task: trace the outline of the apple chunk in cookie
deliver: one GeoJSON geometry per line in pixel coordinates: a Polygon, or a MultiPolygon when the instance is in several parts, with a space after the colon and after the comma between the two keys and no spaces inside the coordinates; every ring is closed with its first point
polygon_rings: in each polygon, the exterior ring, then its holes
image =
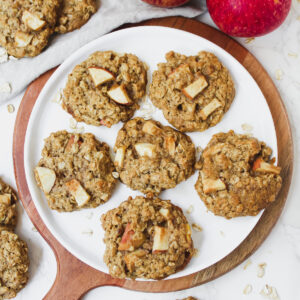
{"type": "Polygon", "coordinates": [[[194,252],[193,244],[190,227],[181,209],[167,200],[164,201],[158,198],[146,198],[138,196],[134,199],[130,197],[127,201],[122,202],[117,208],[113,209],[102,215],[101,220],[105,235],[104,241],[106,245],[104,260],[109,269],[109,273],[114,277],[121,278],[137,278],[160,279],[164,278],[184,268],[191,259],[194,252]]]}

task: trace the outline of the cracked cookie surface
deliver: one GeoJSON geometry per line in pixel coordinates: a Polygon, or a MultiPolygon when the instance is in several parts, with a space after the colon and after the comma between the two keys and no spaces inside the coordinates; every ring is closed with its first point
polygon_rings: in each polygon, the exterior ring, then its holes
{"type": "Polygon", "coordinates": [[[119,132],[116,141],[114,149],[116,153],[115,164],[117,170],[120,176],[121,181],[133,189],[138,190],[146,194],[151,193],[157,195],[163,190],[173,188],[179,183],[187,179],[194,173],[195,153],[195,148],[190,138],[186,135],[168,126],[162,126],[159,122],[151,120],[145,120],[141,118],[134,118],[126,123],[119,132]]]}
{"type": "Polygon", "coordinates": [[[137,278],[160,279],[164,278],[184,268],[191,259],[194,252],[193,243],[191,236],[191,229],[181,209],[173,204],[169,201],[164,201],[158,198],[150,199],[139,196],[134,199],[130,197],[118,207],[107,212],[101,216],[102,226],[105,231],[105,236],[104,241],[106,245],[104,260],[109,269],[109,273],[114,277],[121,278],[137,278]]]}
{"type": "Polygon", "coordinates": [[[71,211],[91,207],[96,207],[104,203],[109,199],[116,184],[116,180],[112,175],[114,168],[109,151],[109,146],[105,143],[100,142],[95,139],[94,135],[89,133],[81,134],[69,133],[66,131],[59,131],[51,134],[45,141],[45,145],[42,151],[42,157],[34,171],[36,180],[38,184],[44,192],[50,208],[60,211],[71,211]]]}
{"type": "Polygon", "coordinates": [[[280,176],[280,167],[274,166],[274,159],[271,159],[272,150],[264,143],[259,141],[255,138],[244,135],[235,134],[233,130],[226,133],[219,133],[214,135],[207,146],[204,150],[200,159],[195,168],[200,169],[198,178],[195,187],[201,199],[205,204],[207,208],[215,214],[223,217],[230,218],[241,216],[256,215],[274,201],[277,194],[281,187],[282,180],[280,176]]]}
{"type": "Polygon", "coordinates": [[[150,86],[150,98],[154,105],[162,110],[165,117],[174,127],[181,131],[203,131],[219,123],[230,107],[235,94],[234,84],[229,72],[214,54],[204,51],[200,52],[195,56],[186,56],[172,51],[166,54],[166,58],[167,62],[158,64],[158,68],[153,74],[152,82],[150,86]]]}
{"type": "Polygon", "coordinates": [[[130,119],[139,107],[138,101],[146,94],[147,74],[145,66],[134,54],[119,54],[112,51],[106,51],[104,52],[94,52],[87,60],[76,66],[68,77],[68,81],[64,90],[63,108],[73,116],[78,122],[82,121],[88,124],[99,126],[102,125],[109,127],[121,121],[125,122],[130,119]],[[131,101],[125,105],[118,103],[109,96],[109,92],[117,86],[121,87],[131,101]],[[111,79],[96,86],[90,72],[90,68],[100,69],[111,75],[111,79]]]}

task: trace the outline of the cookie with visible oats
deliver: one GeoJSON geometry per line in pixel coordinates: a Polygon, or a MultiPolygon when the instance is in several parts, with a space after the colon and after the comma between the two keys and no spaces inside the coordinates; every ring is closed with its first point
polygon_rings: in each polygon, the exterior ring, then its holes
{"type": "Polygon", "coordinates": [[[78,121],[82,121],[88,124],[99,126],[102,125],[109,127],[121,121],[124,122],[128,121],[139,107],[138,101],[146,94],[147,74],[145,65],[134,54],[119,54],[112,51],[106,51],[104,52],[95,52],[86,60],[75,67],[69,76],[64,92],[63,103],[63,108],[73,116],[78,121]]]}
{"type": "Polygon", "coordinates": [[[181,209],[173,204],[169,201],[164,201],[158,198],[146,198],[138,196],[134,199],[130,198],[118,207],[103,214],[101,218],[102,226],[105,231],[105,236],[104,241],[106,245],[104,260],[109,269],[109,273],[114,277],[119,278],[134,278],[161,279],[177,272],[185,267],[191,259],[194,252],[193,243],[191,236],[191,229],[181,209]]]}
{"type": "Polygon", "coordinates": [[[27,246],[25,242],[19,239],[17,235],[11,232],[5,231],[1,231],[0,234],[0,300],[4,299],[8,299],[16,297],[17,293],[25,286],[28,280],[28,267],[29,265],[28,250],[27,246]]]}
{"type": "Polygon", "coordinates": [[[96,0],[80,0],[82,1],[74,0],[63,0],[59,13],[58,21],[56,26],[55,31],[59,33],[67,33],[79,28],[84,25],[97,10],[97,5],[96,0]]]}
{"type": "Polygon", "coordinates": [[[60,4],[60,0],[22,0],[2,0],[0,3],[0,45],[5,48],[10,55],[19,58],[27,56],[28,57],[32,57],[38,55],[48,43],[50,36],[53,32],[57,19],[57,11],[60,4]]]}
{"type": "Polygon", "coordinates": [[[158,69],[153,74],[152,82],[150,86],[150,98],[153,104],[162,110],[165,117],[174,127],[181,131],[189,132],[194,131],[203,131],[219,123],[230,107],[235,95],[234,83],[229,72],[214,54],[203,51],[194,56],[186,56],[172,51],[166,54],[166,58],[167,62],[158,64],[158,69]]]}
{"type": "Polygon", "coordinates": [[[241,216],[253,216],[257,214],[275,200],[275,198],[281,187],[282,180],[280,174],[280,167],[274,165],[275,158],[271,159],[272,150],[263,142],[258,141],[257,139],[246,135],[235,134],[233,130],[226,133],[219,133],[214,135],[207,146],[204,150],[200,159],[196,166],[199,170],[199,177],[196,183],[195,187],[201,199],[205,204],[207,208],[215,214],[223,217],[230,218],[241,216]]]}
{"type": "Polygon", "coordinates": [[[121,181],[133,189],[138,190],[146,194],[151,193],[157,195],[163,190],[173,188],[178,184],[188,178],[194,173],[195,153],[195,148],[190,137],[168,126],[162,126],[159,122],[151,120],[145,120],[141,118],[136,118],[127,122],[119,132],[117,138],[114,149],[116,153],[115,161],[114,162],[117,170],[120,176],[121,181]]]}
{"type": "Polygon", "coordinates": [[[13,231],[16,225],[17,219],[17,213],[16,206],[17,198],[16,194],[10,186],[5,183],[0,179],[0,231],[5,230],[9,231],[13,231]]]}
{"type": "Polygon", "coordinates": [[[94,135],[89,133],[83,134],[68,133],[67,131],[59,131],[51,134],[46,140],[42,153],[42,157],[34,171],[37,183],[45,194],[50,208],[59,211],[72,211],[84,208],[96,207],[104,203],[109,199],[116,184],[116,180],[112,175],[114,168],[109,152],[109,146],[105,143],[100,142],[95,139],[94,135]]]}

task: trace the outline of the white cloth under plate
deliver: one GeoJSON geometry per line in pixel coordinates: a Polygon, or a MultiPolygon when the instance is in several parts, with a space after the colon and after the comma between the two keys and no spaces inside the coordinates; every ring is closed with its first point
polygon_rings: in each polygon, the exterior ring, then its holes
{"type": "Polygon", "coordinates": [[[39,55],[33,58],[24,58],[17,60],[10,60],[0,64],[0,86],[4,83],[9,83],[11,87],[11,93],[3,92],[0,91],[0,104],[8,101],[22,91],[27,85],[41,74],[55,66],[61,63],[76,50],[87,43],[120,26],[126,23],[135,23],[143,20],[168,16],[176,16],[194,17],[201,14],[203,11],[201,8],[201,1],[192,1],[188,4],[181,7],[171,9],[154,7],[145,3],[140,0],[101,0],[98,11],[92,17],[83,27],[70,33],[59,35],[54,35],[51,39],[46,49],[39,55]]]}

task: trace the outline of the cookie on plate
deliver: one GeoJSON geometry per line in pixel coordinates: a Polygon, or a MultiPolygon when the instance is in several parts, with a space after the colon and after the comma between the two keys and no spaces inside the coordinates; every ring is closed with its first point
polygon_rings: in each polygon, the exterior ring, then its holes
{"type": "Polygon", "coordinates": [[[11,232],[5,231],[1,231],[0,234],[0,299],[7,299],[16,297],[16,294],[24,287],[28,280],[28,267],[29,265],[28,250],[27,246],[25,242],[19,239],[17,235],[11,232]]]}
{"type": "Polygon", "coordinates": [[[109,273],[114,277],[121,278],[127,277],[132,278],[162,279],[184,268],[191,259],[194,252],[193,243],[191,236],[191,229],[181,209],[173,204],[169,201],[164,201],[157,198],[150,199],[138,196],[134,199],[130,198],[118,207],[109,211],[101,217],[103,229],[105,230],[105,236],[104,241],[106,245],[104,260],[109,269],[109,273]]]}
{"type": "Polygon", "coordinates": [[[82,121],[88,124],[99,126],[104,125],[108,127],[121,121],[125,122],[130,119],[139,107],[138,101],[146,94],[147,74],[145,65],[134,54],[120,54],[110,51],[104,52],[96,52],[83,62],[75,67],[69,76],[68,81],[64,90],[63,108],[73,116],[78,121],[82,121]]]}
{"type": "Polygon", "coordinates": [[[32,57],[38,55],[48,43],[49,37],[53,33],[57,18],[57,11],[60,4],[60,0],[2,0],[0,3],[0,45],[5,48],[10,55],[20,58],[25,56],[32,57]]]}
{"type": "Polygon", "coordinates": [[[45,193],[50,208],[59,211],[71,211],[83,208],[96,207],[104,203],[109,199],[116,184],[116,180],[112,175],[114,168],[109,152],[109,146],[96,140],[93,134],[88,133],[82,134],[69,133],[66,131],[59,131],[51,134],[45,141],[45,145],[42,151],[42,157],[34,171],[36,180],[39,186],[45,193]]]}
{"type": "Polygon", "coordinates": [[[17,212],[16,207],[17,197],[15,193],[11,187],[5,183],[0,179],[0,231],[5,230],[9,231],[13,231],[16,225],[17,219],[17,212]]]}
{"type": "Polygon", "coordinates": [[[195,56],[185,56],[172,51],[166,54],[166,58],[167,62],[158,64],[158,69],[153,74],[152,82],[150,86],[150,98],[155,106],[161,109],[166,119],[176,128],[181,131],[189,132],[194,131],[203,131],[215,125],[220,122],[223,116],[229,109],[235,94],[234,84],[229,72],[214,54],[204,51],[200,52],[195,56]]]}
{"type": "Polygon", "coordinates": [[[274,201],[277,194],[281,187],[282,180],[280,176],[280,167],[274,165],[275,158],[271,159],[272,150],[264,143],[259,141],[255,138],[244,135],[235,134],[233,130],[226,133],[219,133],[214,135],[207,146],[204,150],[200,159],[196,166],[199,170],[199,177],[195,186],[196,190],[208,209],[216,215],[231,218],[240,216],[257,215],[259,211],[267,207],[270,203],[274,201]]]}
{"type": "Polygon", "coordinates": [[[173,188],[179,183],[187,179],[194,173],[195,155],[195,148],[190,137],[168,126],[162,126],[159,122],[151,120],[145,120],[141,118],[136,118],[127,122],[119,132],[117,138],[114,149],[116,153],[115,161],[114,162],[117,170],[120,176],[121,181],[133,189],[138,190],[146,194],[151,193],[157,195],[163,190],[173,188]]]}
{"type": "Polygon", "coordinates": [[[74,0],[63,0],[59,13],[58,21],[56,26],[55,31],[59,33],[67,33],[79,28],[85,24],[89,19],[97,10],[97,5],[96,0],[80,0],[82,1],[74,0]]]}

